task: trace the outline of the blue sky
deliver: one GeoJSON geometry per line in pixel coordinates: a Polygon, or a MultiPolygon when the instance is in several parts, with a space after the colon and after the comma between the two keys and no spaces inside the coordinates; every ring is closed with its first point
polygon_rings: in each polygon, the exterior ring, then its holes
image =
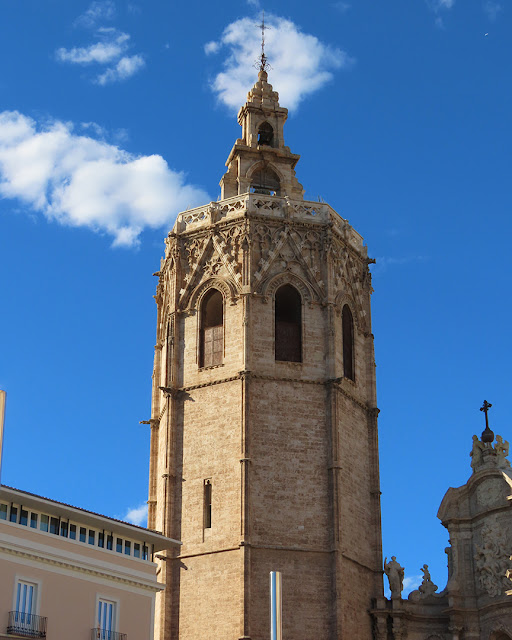
{"type": "MultiPolygon", "coordinates": [[[[146,501],[149,433],[138,421],[149,418],[155,319],[154,291],[164,237],[179,210],[217,198],[225,160],[239,132],[235,114],[257,74],[251,64],[258,54],[259,3],[143,2],[36,0],[0,0],[0,230],[1,316],[0,387],[8,391],[2,483],[122,518],[146,501]]],[[[396,555],[412,585],[426,562],[438,587],[445,586],[447,534],[435,516],[445,490],[468,479],[471,436],[483,430],[482,400],[492,401],[491,428],[511,439],[507,410],[510,391],[511,340],[507,319],[511,315],[509,248],[511,221],[510,165],[512,144],[510,71],[512,13],[506,0],[351,0],[315,3],[277,2],[265,8],[270,29],[267,33],[270,80],[290,111],[285,143],[302,156],[296,172],[309,200],[325,199],[363,235],[375,259],[373,312],[378,384],[384,555],[396,555]]]]}

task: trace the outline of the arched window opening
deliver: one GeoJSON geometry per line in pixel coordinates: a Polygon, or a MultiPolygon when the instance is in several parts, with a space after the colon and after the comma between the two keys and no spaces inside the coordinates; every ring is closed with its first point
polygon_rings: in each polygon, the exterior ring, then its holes
{"type": "Polygon", "coordinates": [[[354,381],[355,380],[354,369],[354,326],[352,314],[349,307],[345,305],[342,311],[342,325],[343,347],[343,367],[344,377],[354,381]]]}
{"type": "Polygon", "coordinates": [[[280,287],[275,294],[275,357],[276,361],[302,362],[302,303],[300,293],[291,285],[287,284],[280,287]]]}
{"type": "Polygon", "coordinates": [[[271,169],[266,166],[253,174],[251,184],[251,192],[268,195],[280,195],[280,180],[276,173],[271,169]]]}
{"type": "Polygon", "coordinates": [[[258,145],[262,145],[273,146],[274,138],[274,134],[272,126],[267,122],[263,122],[260,126],[258,130],[258,145]]]}
{"type": "Polygon", "coordinates": [[[205,295],[201,307],[200,342],[199,367],[205,367],[222,364],[223,356],[223,300],[222,295],[217,289],[212,289],[205,295]]]}

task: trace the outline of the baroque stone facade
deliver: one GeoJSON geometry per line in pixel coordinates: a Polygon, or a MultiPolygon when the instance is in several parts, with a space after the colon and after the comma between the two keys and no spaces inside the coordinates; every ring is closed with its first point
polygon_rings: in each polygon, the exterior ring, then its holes
{"type": "Polygon", "coordinates": [[[371,280],[367,251],[359,234],[327,204],[305,201],[294,169],[299,158],[284,145],[283,128],[287,114],[262,69],[238,117],[243,132],[231,151],[221,183],[222,200],[181,213],[166,240],[165,258],[161,262],[156,297],[158,311],[153,384],[149,502],[149,526],[184,542],[179,552],[168,552],[160,562],[161,577],[167,586],[157,605],[158,640],[267,640],[269,633],[269,571],[282,571],[284,637],[296,640],[369,639],[373,637],[372,603],[383,594],[374,352],[370,310],[371,280]]]}
{"type": "Polygon", "coordinates": [[[448,581],[444,590],[438,594],[425,564],[423,584],[402,601],[400,592],[392,589],[392,600],[378,599],[374,613],[378,638],[389,640],[512,640],[512,511],[512,472],[507,458],[509,445],[498,435],[493,446],[494,435],[487,429],[482,435],[482,440],[474,435],[471,456],[472,474],[467,483],[459,488],[450,488],[444,497],[437,515],[449,532],[450,545],[446,550],[448,558],[448,581]]]}

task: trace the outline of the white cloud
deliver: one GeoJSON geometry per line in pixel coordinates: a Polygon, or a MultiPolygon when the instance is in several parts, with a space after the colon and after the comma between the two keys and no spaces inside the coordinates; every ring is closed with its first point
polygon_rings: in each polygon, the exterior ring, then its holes
{"type": "Polygon", "coordinates": [[[125,56],[119,60],[114,66],[109,68],[103,73],[98,76],[97,79],[98,84],[103,85],[113,82],[127,79],[145,66],[145,59],[140,55],[135,55],[130,57],[125,56]]]}
{"type": "Polygon", "coordinates": [[[207,55],[216,53],[220,50],[221,46],[220,42],[212,41],[207,43],[204,46],[204,50],[207,55]]]}
{"type": "Polygon", "coordinates": [[[484,11],[491,22],[494,22],[501,11],[503,11],[503,5],[500,3],[493,0],[487,0],[483,6],[484,11]]]}
{"type": "Polygon", "coordinates": [[[147,522],[148,508],[147,504],[143,504],[140,506],[135,508],[129,509],[123,519],[124,521],[129,522],[135,525],[142,526],[147,526],[147,522]]]}
{"type": "Polygon", "coordinates": [[[77,47],[70,49],[60,48],[55,52],[59,61],[85,65],[93,63],[105,64],[117,59],[127,50],[128,43],[130,36],[125,33],[118,33],[112,34],[109,29],[108,38],[106,41],[92,44],[87,47],[77,47]]]}
{"type": "Polygon", "coordinates": [[[88,9],[75,20],[75,25],[87,28],[94,28],[100,21],[107,20],[112,20],[116,14],[115,6],[112,0],[106,0],[102,1],[98,1],[92,2],[88,9]]]}
{"type": "Polygon", "coordinates": [[[74,133],[71,124],[57,121],[41,126],[32,119],[18,112],[5,111],[0,113],[0,197],[18,199],[34,211],[42,213],[49,219],[64,225],[86,228],[113,236],[113,246],[133,246],[138,244],[140,233],[146,228],[170,228],[178,211],[212,200],[203,189],[187,184],[184,173],[172,171],[160,155],[137,156],[106,142],[74,133]]]}
{"type": "MultiPolygon", "coordinates": [[[[290,20],[271,15],[265,15],[269,28],[265,35],[266,51],[271,67],[269,79],[279,91],[281,104],[292,109],[296,108],[307,95],[319,89],[332,79],[334,70],[349,67],[354,61],[342,50],[323,43],[314,36],[303,32],[290,20]]],[[[260,34],[252,18],[242,18],[228,25],[218,42],[208,43],[205,48],[208,53],[215,53],[225,48],[228,56],[224,62],[224,70],[216,75],[212,83],[212,88],[221,102],[234,109],[238,109],[245,101],[247,92],[255,82],[256,72],[254,65],[261,45],[260,34]]]]}
{"type": "Polygon", "coordinates": [[[101,73],[96,76],[95,81],[102,86],[117,81],[126,80],[145,66],[144,57],[140,54],[129,56],[123,55],[128,51],[130,36],[113,28],[99,28],[97,34],[101,41],[85,47],[77,47],[70,49],[61,48],[56,51],[56,56],[59,61],[83,65],[97,64],[102,65],[110,65],[101,73]]]}

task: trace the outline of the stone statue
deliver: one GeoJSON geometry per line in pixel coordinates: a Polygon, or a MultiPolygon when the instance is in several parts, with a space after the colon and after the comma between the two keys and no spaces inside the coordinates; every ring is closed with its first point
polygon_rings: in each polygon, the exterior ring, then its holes
{"type": "Polygon", "coordinates": [[[439,587],[432,582],[430,573],[427,564],[424,564],[421,570],[424,576],[422,583],[419,587],[419,592],[423,595],[421,596],[426,596],[434,594],[439,587]]]}
{"type": "Polygon", "coordinates": [[[403,589],[404,569],[396,560],[396,556],[392,556],[390,562],[387,562],[387,556],[384,561],[384,571],[388,578],[391,595],[392,598],[401,598],[401,594],[403,589]]]}
{"type": "Polygon", "coordinates": [[[480,441],[477,435],[473,435],[472,451],[470,453],[471,458],[472,458],[471,462],[471,466],[474,470],[483,463],[483,451],[485,447],[484,443],[480,441]]]}
{"type": "Polygon", "coordinates": [[[509,452],[509,442],[507,441],[503,442],[502,436],[498,435],[496,437],[496,442],[494,448],[496,455],[496,463],[499,468],[510,468],[510,462],[506,458],[509,452]]]}

